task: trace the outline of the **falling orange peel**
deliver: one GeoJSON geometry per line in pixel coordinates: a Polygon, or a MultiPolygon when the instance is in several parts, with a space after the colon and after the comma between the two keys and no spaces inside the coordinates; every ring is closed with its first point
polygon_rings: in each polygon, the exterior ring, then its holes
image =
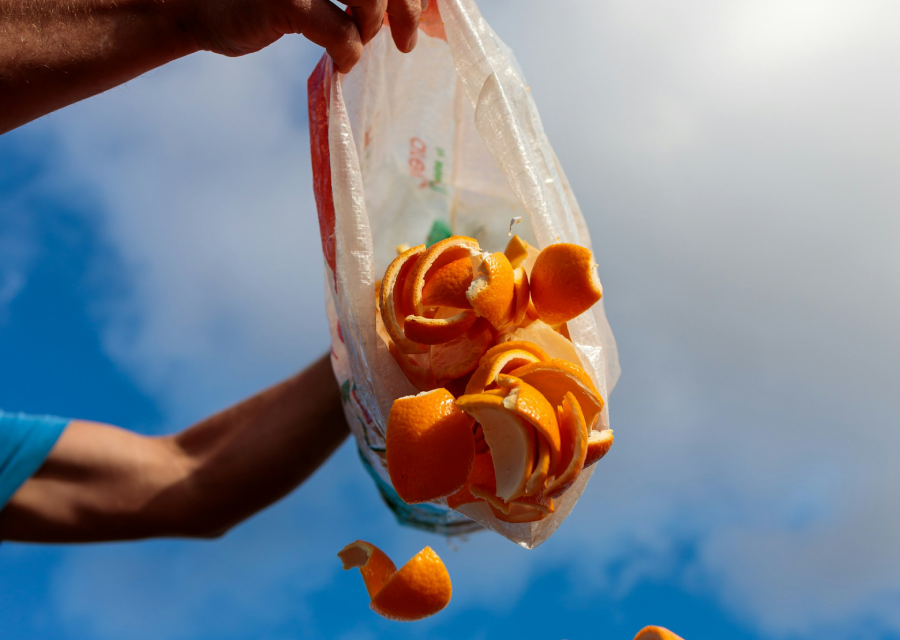
{"type": "Polygon", "coordinates": [[[635,640],[683,640],[681,637],[665,628],[657,626],[646,626],[638,632],[634,639],[635,640]]]}
{"type": "Polygon", "coordinates": [[[434,615],[446,607],[452,597],[452,587],[449,575],[440,557],[429,546],[423,549],[398,570],[390,559],[379,549],[370,543],[357,540],[338,553],[345,570],[359,568],[369,595],[372,610],[386,618],[398,621],[415,621],[434,615]]]}

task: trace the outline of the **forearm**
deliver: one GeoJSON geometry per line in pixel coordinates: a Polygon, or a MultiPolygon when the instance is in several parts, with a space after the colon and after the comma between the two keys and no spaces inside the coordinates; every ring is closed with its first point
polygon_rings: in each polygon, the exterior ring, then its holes
{"type": "Polygon", "coordinates": [[[184,451],[194,468],[187,481],[195,515],[191,522],[198,536],[223,530],[274,502],[294,489],[318,468],[343,441],[349,433],[342,411],[339,389],[330,366],[329,358],[325,356],[294,377],[213,416],[173,437],[175,444],[184,451]]]}
{"type": "Polygon", "coordinates": [[[198,50],[181,22],[173,0],[0,0],[0,134],[40,116],[123,83],[163,64],[198,50]]]}
{"type": "Polygon", "coordinates": [[[108,425],[79,421],[70,423],[40,470],[15,493],[11,501],[0,512],[0,539],[40,542],[82,542],[162,537],[214,537],[282,497],[304,481],[339,446],[349,433],[343,416],[338,388],[326,356],[298,375],[209,418],[177,435],[150,438],[108,425]]]}

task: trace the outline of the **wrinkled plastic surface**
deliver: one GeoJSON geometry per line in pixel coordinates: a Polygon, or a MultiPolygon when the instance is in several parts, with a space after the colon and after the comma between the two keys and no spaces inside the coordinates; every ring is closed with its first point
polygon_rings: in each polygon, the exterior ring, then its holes
{"type": "MultiPolygon", "coordinates": [[[[584,218],[543,128],[525,79],[511,51],[484,21],[472,0],[432,0],[423,18],[418,45],[410,55],[396,50],[385,27],[366,48],[360,61],[348,75],[337,74],[326,54],[308,80],[313,175],[326,269],[326,308],[331,329],[333,367],[343,392],[345,412],[365,464],[400,522],[448,534],[470,531],[473,523],[440,504],[404,507],[391,489],[384,458],[384,430],[393,399],[416,393],[376,334],[375,312],[376,286],[401,243],[422,244],[436,220],[444,221],[454,233],[476,238],[484,249],[495,251],[505,248],[511,218],[522,216],[514,231],[540,249],[559,240],[592,248],[584,218]]],[[[606,400],[619,375],[616,346],[601,303],[567,325],[582,362],[606,400]]],[[[511,524],[498,521],[483,503],[460,508],[468,518],[530,549],[547,539],[571,511],[592,473],[591,468],[557,501],[556,512],[538,523],[511,524]]],[[[598,428],[609,428],[608,401],[598,428]]]]}

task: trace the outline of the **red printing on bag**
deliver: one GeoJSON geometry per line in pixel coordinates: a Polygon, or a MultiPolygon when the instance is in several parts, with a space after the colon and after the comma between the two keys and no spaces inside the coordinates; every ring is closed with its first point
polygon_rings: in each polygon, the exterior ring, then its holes
{"type": "Polygon", "coordinates": [[[428,186],[428,180],[425,174],[426,167],[425,162],[427,147],[426,143],[422,139],[417,137],[410,138],[409,158],[408,163],[410,170],[410,175],[423,181],[420,187],[424,187],[428,186]]]}
{"type": "Polygon", "coordinates": [[[337,288],[336,269],[335,221],[335,212],[332,185],[328,128],[332,77],[332,61],[326,52],[307,81],[311,158],[314,192],[318,214],[323,255],[332,272],[337,288]]]}

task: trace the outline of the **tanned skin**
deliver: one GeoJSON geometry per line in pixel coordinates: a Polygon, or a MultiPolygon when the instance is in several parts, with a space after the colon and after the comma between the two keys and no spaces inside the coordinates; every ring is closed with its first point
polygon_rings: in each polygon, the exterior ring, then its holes
{"type": "Polygon", "coordinates": [[[393,40],[401,51],[408,52],[416,45],[422,0],[348,0],[349,13],[329,0],[0,0],[0,134],[55,110],[107,90],[173,60],[204,49],[228,56],[239,56],[258,51],[287,34],[300,34],[327,50],[339,71],[348,72],[361,56],[362,48],[380,29],[386,12],[389,16],[393,40]]]}
{"type": "Polygon", "coordinates": [[[109,425],[80,421],[70,422],[41,468],[16,493],[0,514],[0,539],[35,542],[89,542],[162,537],[215,537],[289,493],[311,475],[347,437],[349,431],[344,419],[338,387],[326,355],[295,376],[214,415],[175,435],[148,437],[109,425]]]}

